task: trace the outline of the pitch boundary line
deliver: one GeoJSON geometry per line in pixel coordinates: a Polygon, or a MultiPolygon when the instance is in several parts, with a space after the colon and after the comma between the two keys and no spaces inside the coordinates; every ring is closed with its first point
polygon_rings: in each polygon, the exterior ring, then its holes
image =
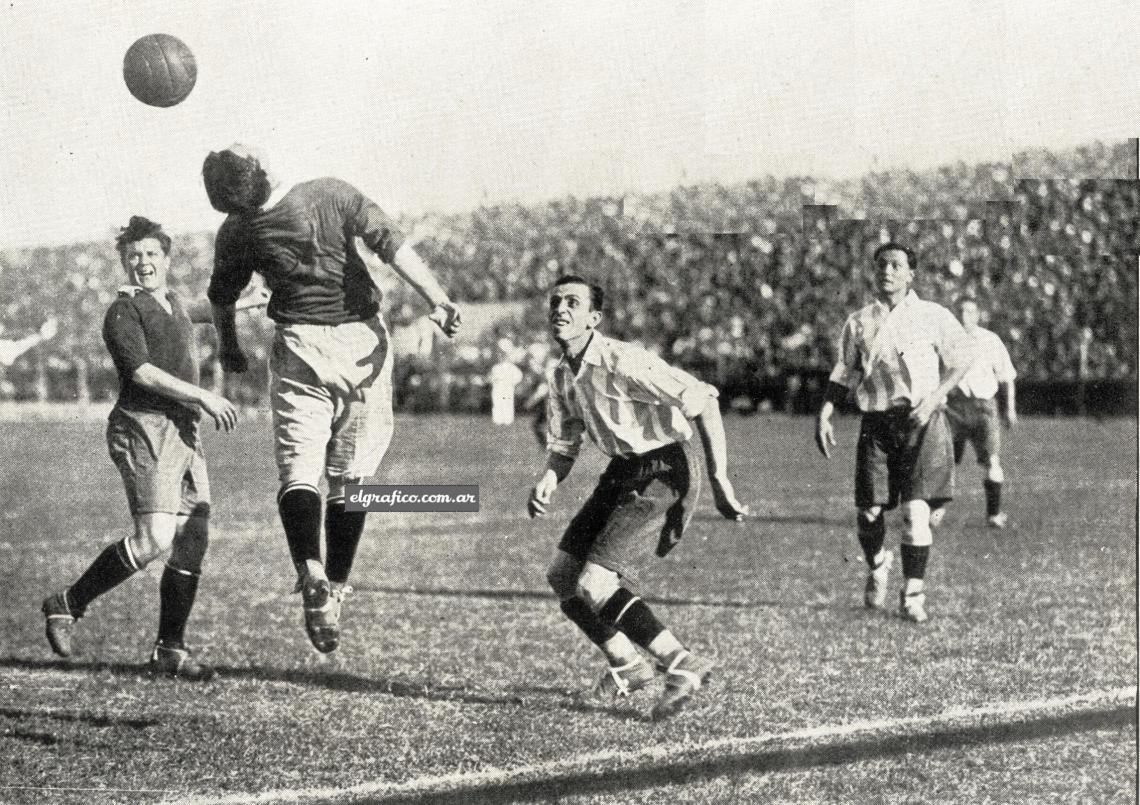
{"type": "Polygon", "coordinates": [[[802,728],[785,732],[723,738],[696,743],[679,743],[659,745],[637,750],[609,750],[507,769],[494,768],[476,772],[426,776],[402,783],[370,782],[344,788],[318,788],[247,793],[214,797],[191,796],[175,801],[187,805],[229,805],[351,801],[359,798],[451,796],[488,787],[536,783],[548,778],[586,773],[601,766],[619,766],[630,772],[683,758],[708,756],[712,759],[723,759],[774,744],[792,744],[849,737],[858,734],[917,730],[991,721],[997,726],[1015,723],[1020,718],[1057,711],[1089,710],[1098,705],[1137,705],[1137,687],[1120,687],[1054,698],[1028,700],[976,707],[955,707],[934,715],[859,720],[846,723],[802,728]]]}

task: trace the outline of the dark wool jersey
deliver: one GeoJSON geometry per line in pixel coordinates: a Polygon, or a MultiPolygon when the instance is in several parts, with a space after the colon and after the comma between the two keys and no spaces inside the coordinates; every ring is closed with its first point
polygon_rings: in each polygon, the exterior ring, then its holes
{"type": "Polygon", "coordinates": [[[122,293],[111,305],[104,319],[103,338],[119,374],[120,390],[117,407],[130,411],[163,413],[181,428],[193,425],[201,416],[196,406],[192,408],[141,386],[133,382],[133,374],[142,365],[148,363],[181,380],[197,385],[199,380],[193,327],[182,301],[175,292],[166,292],[173,312],[168,314],[157,300],[147,292],[140,290],[131,295],[122,293]]]}
{"type": "Polygon", "coordinates": [[[334,325],[369,319],[379,310],[380,295],[351,241],[357,235],[387,263],[391,263],[404,237],[383,210],[348,183],[332,178],[323,178],[295,185],[274,206],[248,214],[230,214],[220,228],[215,243],[215,261],[208,296],[214,304],[234,304],[255,271],[263,276],[272,294],[266,314],[277,323],[334,325]]]}

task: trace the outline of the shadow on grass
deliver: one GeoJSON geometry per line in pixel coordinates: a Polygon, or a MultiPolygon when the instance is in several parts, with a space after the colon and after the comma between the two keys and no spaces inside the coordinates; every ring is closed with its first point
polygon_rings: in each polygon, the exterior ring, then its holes
{"type": "Polygon", "coordinates": [[[938,728],[922,732],[868,737],[854,740],[838,738],[824,745],[762,748],[723,758],[694,756],[660,760],[632,769],[575,770],[538,779],[484,783],[449,792],[429,791],[412,795],[364,796],[336,800],[357,805],[390,805],[433,802],[496,803],[556,801],[563,797],[596,795],[608,801],[621,801],[621,793],[687,784],[747,773],[767,773],[846,765],[869,760],[887,759],[914,754],[1041,739],[1097,730],[1122,728],[1137,722],[1136,706],[1126,705],[1098,711],[1064,714],[1013,723],[938,728]]]}
{"type": "MultiPolygon", "coordinates": [[[[444,685],[405,679],[365,677],[333,669],[305,668],[278,668],[257,665],[243,667],[215,666],[218,676],[215,682],[204,683],[209,685],[230,680],[250,680],[291,683],[341,692],[375,693],[404,698],[492,705],[521,705],[524,694],[566,696],[566,689],[543,686],[521,686],[508,691],[488,691],[465,685],[444,685]]],[[[25,670],[52,670],[91,673],[101,672],[146,679],[152,676],[146,666],[81,660],[2,658],[0,668],[15,668],[25,670]]],[[[0,717],[6,712],[0,708],[0,717]]]]}
{"type": "MultiPolygon", "coordinates": [[[[549,601],[553,607],[556,602],[555,595],[545,591],[518,589],[470,589],[439,587],[403,587],[387,585],[354,584],[354,593],[376,593],[392,595],[497,600],[536,600],[549,601]]],[[[726,600],[642,595],[642,599],[651,605],[672,606],[697,606],[728,609],[760,609],[783,608],[827,610],[834,609],[835,605],[824,603],[808,603],[771,599],[741,600],[726,600]]]]}

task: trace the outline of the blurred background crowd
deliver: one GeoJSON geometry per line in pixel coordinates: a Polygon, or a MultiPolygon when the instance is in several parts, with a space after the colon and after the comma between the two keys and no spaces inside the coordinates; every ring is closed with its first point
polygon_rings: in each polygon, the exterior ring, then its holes
{"type": "MultiPolygon", "coordinates": [[[[600,281],[607,293],[604,332],[642,344],[721,388],[724,401],[742,411],[812,409],[833,360],[844,316],[870,296],[870,251],[889,237],[909,243],[919,253],[919,294],[949,305],[965,294],[979,300],[985,324],[1004,340],[1030,396],[1019,395],[1028,410],[1067,411],[1091,407],[1135,412],[1137,368],[1137,269],[1140,252],[1140,194],[1136,141],[1090,144],[1070,151],[1019,153],[1011,163],[958,164],[927,172],[886,171],[847,181],[761,178],[744,184],[685,187],[654,195],[557,200],[538,206],[491,205],[466,214],[409,216],[400,222],[454,299],[463,304],[467,330],[455,343],[437,336],[421,301],[394,277],[384,290],[396,364],[396,405],[406,411],[490,411],[492,367],[509,362],[523,371],[513,393],[523,409],[541,398],[541,375],[551,359],[543,293],[561,273],[579,273],[600,281]]],[[[114,399],[118,382],[101,338],[102,316],[124,278],[110,232],[106,241],[0,252],[0,338],[13,343],[53,322],[53,337],[17,355],[0,350],[0,397],[18,400],[96,401],[114,399]]],[[[204,381],[249,406],[264,406],[271,323],[260,313],[239,316],[253,368],[245,377],[224,379],[216,366],[213,329],[199,328],[204,381]]],[[[171,285],[191,298],[203,297],[211,271],[213,232],[175,236],[171,285]]],[[[163,221],[169,231],[178,232],[177,221],[163,221]]]]}

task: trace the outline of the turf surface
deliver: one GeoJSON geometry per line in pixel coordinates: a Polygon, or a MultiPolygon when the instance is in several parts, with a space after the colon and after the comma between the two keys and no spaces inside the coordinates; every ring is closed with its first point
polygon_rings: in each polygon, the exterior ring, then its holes
{"type": "MultiPolygon", "coordinates": [[[[346,605],[342,649],[330,659],[316,656],[304,636],[286,548],[272,504],[275,487],[267,422],[247,420],[235,435],[207,435],[215,506],[210,558],[188,637],[221,676],[206,686],[148,678],[141,670],[157,624],[157,567],[98,600],[77,628],[78,656],[64,662],[52,656],[42,636],[41,598],[74,578],[103,545],[124,535],[129,522],[120,482],[106,454],[100,422],[5,422],[0,540],[0,802],[142,802],[276,790],[333,788],[550,762],[592,753],[789,731],[866,719],[892,719],[1136,685],[1136,422],[1024,419],[1006,442],[1010,529],[985,529],[980,474],[967,465],[929,567],[931,621],[921,628],[860,607],[864,567],[854,539],[850,495],[855,419],[840,422],[840,448],[830,463],[815,454],[809,420],[773,416],[728,420],[733,480],[756,514],[742,525],[720,520],[706,500],[678,550],[646,571],[642,590],[680,637],[720,663],[715,685],[674,721],[658,726],[644,719],[653,694],[606,707],[585,707],[572,696],[600,671],[599,661],[546,594],[543,569],[558,535],[601,471],[600,456],[588,447],[545,520],[527,520],[524,499],[542,460],[524,421],[501,430],[478,418],[401,419],[381,479],[385,483],[479,483],[483,499],[479,514],[371,514],[346,605]]],[[[749,763],[707,764],[638,776],[600,767],[594,780],[545,791],[568,802],[673,801],[876,802],[1135,802],[1136,750],[1135,712],[1117,709],[908,738],[885,735],[832,747],[780,746],[749,763]]],[[[544,790],[483,792],[488,800],[542,798],[544,790]]],[[[888,545],[897,546],[898,519],[891,517],[888,545]]]]}

